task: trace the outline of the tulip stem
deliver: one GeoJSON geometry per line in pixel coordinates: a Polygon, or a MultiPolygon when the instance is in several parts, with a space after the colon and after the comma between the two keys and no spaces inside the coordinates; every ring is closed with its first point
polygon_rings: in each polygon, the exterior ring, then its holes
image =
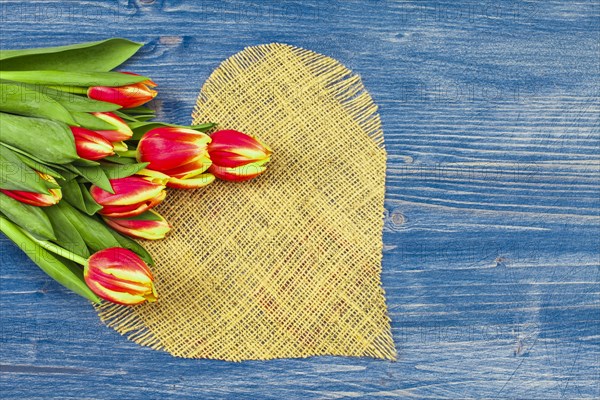
{"type": "Polygon", "coordinates": [[[87,264],[87,259],[86,259],[59,246],[51,242],[43,240],[40,240],[36,238],[28,232],[22,229],[22,231],[25,235],[40,246],[62,257],[84,266],[87,264]]]}
{"type": "Polygon", "coordinates": [[[36,240],[23,229],[12,222],[6,219],[0,213],[0,230],[16,245],[43,271],[62,285],[94,303],[101,302],[97,295],[92,292],[85,282],[81,272],[73,269],[62,260],[54,257],[41,245],[40,240],[36,240]]]}
{"type": "Polygon", "coordinates": [[[127,150],[125,151],[117,151],[115,152],[118,156],[123,157],[136,158],[137,154],[137,151],[135,150],[127,150]]]}

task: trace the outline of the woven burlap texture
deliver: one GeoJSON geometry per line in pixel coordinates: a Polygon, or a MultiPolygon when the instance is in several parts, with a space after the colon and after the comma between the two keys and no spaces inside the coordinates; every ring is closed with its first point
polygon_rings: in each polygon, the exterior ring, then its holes
{"type": "Polygon", "coordinates": [[[267,172],[255,180],[239,183],[218,181],[202,189],[191,191],[171,191],[158,209],[172,224],[173,230],[165,240],[143,243],[158,263],[153,269],[160,298],[156,303],[132,307],[124,307],[106,303],[98,308],[102,320],[137,343],[168,351],[175,356],[231,360],[266,359],[323,355],[366,356],[394,360],[396,355],[380,281],[386,156],[380,120],[376,107],[357,76],[333,59],[310,51],[282,44],[271,44],[248,48],[230,58],[215,70],[202,88],[193,117],[194,123],[217,121],[220,128],[236,129],[255,136],[272,147],[273,156],[267,172]]]}

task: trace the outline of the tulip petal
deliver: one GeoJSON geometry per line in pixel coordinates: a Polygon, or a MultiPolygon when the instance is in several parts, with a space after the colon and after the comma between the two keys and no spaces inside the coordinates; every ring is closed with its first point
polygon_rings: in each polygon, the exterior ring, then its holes
{"type": "Polygon", "coordinates": [[[164,171],[163,172],[170,177],[180,179],[187,179],[193,177],[202,173],[208,169],[212,164],[211,159],[206,155],[199,159],[172,169],[164,171]]]}
{"type": "Polygon", "coordinates": [[[154,182],[151,178],[147,178],[136,176],[131,176],[124,178],[110,180],[111,185],[115,193],[111,194],[103,190],[96,186],[92,186],[90,192],[95,201],[104,206],[129,206],[155,198],[164,190],[165,186],[154,182]]]}
{"type": "Polygon", "coordinates": [[[114,218],[109,218],[105,217],[104,220],[110,227],[121,233],[131,237],[150,240],[155,240],[164,238],[167,233],[171,230],[170,224],[161,216],[157,213],[151,210],[135,218],[126,219],[114,218]],[[141,218],[147,215],[152,218],[147,219],[141,218]]]}
{"type": "Polygon", "coordinates": [[[121,292],[137,293],[141,294],[148,291],[152,282],[151,279],[147,279],[146,282],[139,282],[132,280],[123,279],[113,273],[121,268],[129,267],[123,262],[118,262],[122,264],[112,269],[108,268],[104,268],[104,271],[98,268],[90,270],[88,274],[89,279],[92,280],[100,285],[105,289],[121,292]]]}
{"type": "Polygon", "coordinates": [[[75,139],[76,150],[79,157],[92,161],[101,159],[114,154],[113,145],[107,140],[93,131],[79,127],[70,127],[71,130],[75,139]]]}
{"type": "Polygon", "coordinates": [[[86,281],[86,283],[94,293],[103,299],[109,301],[113,303],[124,305],[136,305],[144,302],[148,299],[142,295],[134,295],[124,292],[113,291],[105,288],[98,283],[92,281],[90,282],[86,281]]]}
{"type": "Polygon", "coordinates": [[[230,168],[218,166],[214,164],[209,168],[209,172],[213,174],[218,178],[223,180],[232,181],[244,181],[252,179],[261,174],[266,170],[266,166],[261,163],[252,163],[246,165],[234,168],[230,168]]]}
{"type": "Polygon", "coordinates": [[[88,264],[95,267],[91,271],[100,270],[107,267],[109,268],[114,265],[123,265],[127,268],[139,268],[144,270],[144,275],[151,276],[151,272],[145,263],[141,260],[137,254],[130,250],[119,247],[112,247],[98,251],[90,257],[88,264]]]}
{"type": "Polygon", "coordinates": [[[106,139],[111,142],[120,142],[131,139],[128,137],[124,134],[118,131],[114,130],[96,130],[95,132],[97,133],[106,139]]]}
{"type": "Polygon", "coordinates": [[[116,128],[113,130],[97,130],[96,132],[111,142],[119,142],[131,139],[133,133],[130,127],[126,123],[126,122],[115,114],[110,112],[94,112],[93,115],[98,118],[114,126],[116,128]]]}
{"type": "Polygon", "coordinates": [[[205,173],[192,178],[183,179],[171,178],[167,184],[167,186],[171,188],[182,189],[193,189],[200,188],[206,186],[211,183],[215,180],[215,176],[209,173],[205,173]]]}
{"type": "Polygon", "coordinates": [[[269,162],[270,157],[261,152],[259,157],[255,151],[252,155],[250,151],[245,154],[241,154],[242,152],[241,150],[237,152],[231,151],[213,151],[215,150],[209,152],[211,160],[216,164],[224,167],[233,168],[249,164],[255,162],[269,162]]]}
{"type": "Polygon", "coordinates": [[[138,203],[133,205],[119,206],[106,206],[98,212],[102,215],[113,218],[124,218],[136,216],[141,214],[149,210],[160,203],[166,197],[166,193],[167,192],[163,191],[154,198],[148,200],[142,203],[138,203]]]}

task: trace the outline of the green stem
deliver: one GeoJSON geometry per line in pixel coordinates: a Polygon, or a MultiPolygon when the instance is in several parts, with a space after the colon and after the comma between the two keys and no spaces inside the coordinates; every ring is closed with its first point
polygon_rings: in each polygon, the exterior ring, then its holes
{"type": "Polygon", "coordinates": [[[137,155],[137,151],[135,150],[128,150],[126,151],[116,151],[116,155],[117,154],[121,157],[136,158],[137,155]]]}
{"type": "Polygon", "coordinates": [[[0,216],[0,231],[3,233],[14,242],[19,238],[23,231],[16,226],[16,225],[11,222],[10,222],[2,216],[0,216]]]}
{"type": "Polygon", "coordinates": [[[198,130],[202,132],[205,132],[210,129],[216,126],[218,124],[210,122],[208,123],[204,123],[202,124],[189,126],[190,129],[198,130]]]}
{"type": "Polygon", "coordinates": [[[10,239],[43,271],[62,285],[94,303],[98,303],[100,300],[96,294],[89,288],[85,282],[81,269],[54,256],[48,249],[52,246],[52,251],[57,250],[60,255],[71,259],[76,262],[87,261],[78,256],[70,257],[67,251],[48,242],[36,239],[29,234],[22,228],[11,222],[0,215],[0,230],[10,239]]]}

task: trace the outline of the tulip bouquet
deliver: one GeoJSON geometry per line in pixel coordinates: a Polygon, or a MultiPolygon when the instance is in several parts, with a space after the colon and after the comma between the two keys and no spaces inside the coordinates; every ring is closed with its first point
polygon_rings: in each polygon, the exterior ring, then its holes
{"type": "Polygon", "coordinates": [[[216,123],[186,126],[154,121],[155,112],[144,105],[156,96],[155,83],[147,77],[128,72],[111,71],[132,56],[142,44],[116,38],[103,41],[51,48],[0,51],[0,229],[49,275],[63,285],[93,302],[102,299],[125,305],[154,301],[158,298],[150,268],[155,264],[150,255],[136,239],[154,240],[164,238],[172,226],[152,208],[166,199],[167,188],[182,189],[204,188],[216,179],[239,181],[251,179],[264,172],[271,155],[271,149],[249,135],[231,130],[215,131],[216,123]]]}

